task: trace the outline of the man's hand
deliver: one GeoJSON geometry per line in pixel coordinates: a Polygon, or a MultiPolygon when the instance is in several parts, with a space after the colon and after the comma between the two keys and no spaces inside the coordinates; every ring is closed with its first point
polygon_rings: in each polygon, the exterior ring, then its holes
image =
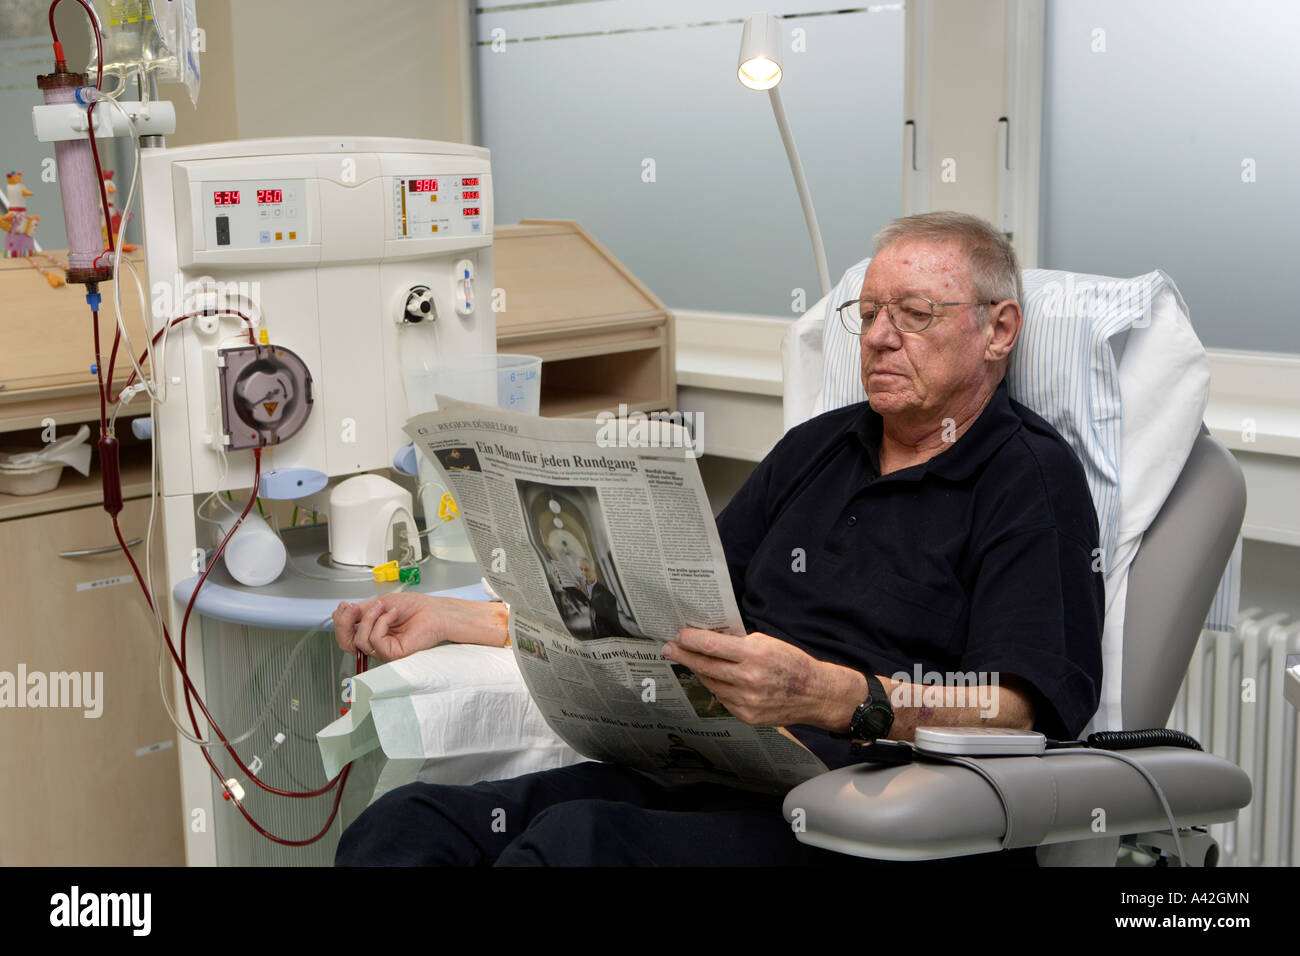
{"type": "Polygon", "coordinates": [[[332,616],[338,645],[347,653],[361,651],[386,663],[444,642],[471,643],[493,646],[504,646],[507,636],[507,612],[503,603],[472,601],[432,596],[411,592],[394,592],[357,604],[341,603],[332,616]]]}
{"type": "Polygon", "coordinates": [[[857,692],[847,686],[856,678],[865,688],[865,679],[844,667],[816,660],[792,644],[756,631],[742,638],[693,627],[679,630],[676,641],[664,644],[665,657],[692,670],[733,716],[752,726],[778,726],[788,724],[809,724],[842,731],[840,699],[857,692]]]}
{"type": "Polygon", "coordinates": [[[360,651],[386,662],[435,646],[444,640],[442,624],[434,599],[426,595],[409,592],[394,592],[357,604],[341,603],[332,616],[338,645],[346,652],[360,651]]]}

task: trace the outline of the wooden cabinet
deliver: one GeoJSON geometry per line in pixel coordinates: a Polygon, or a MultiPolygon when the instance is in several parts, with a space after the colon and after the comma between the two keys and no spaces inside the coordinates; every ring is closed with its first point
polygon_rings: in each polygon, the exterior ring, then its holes
{"type": "Polygon", "coordinates": [[[532,354],[543,358],[540,414],[546,417],[592,417],[602,409],[617,413],[621,403],[630,411],[671,410],[676,404],[674,317],[661,301],[576,222],[559,220],[524,220],[515,226],[497,226],[494,235],[495,281],[505,300],[495,302],[498,351],[532,354]]]}
{"type": "MultiPolygon", "coordinates": [[[[0,495],[0,570],[3,574],[3,612],[0,622],[0,865],[178,865],[184,863],[178,763],[174,730],[161,702],[158,683],[158,648],[153,621],[103,509],[97,459],[88,478],[66,468],[57,489],[35,496],[0,495]],[[16,694],[29,701],[31,681],[48,683],[50,674],[71,675],[46,688],[45,707],[17,707],[16,694]]],[[[5,318],[0,329],[0,446],[39,446],[51,420],[61,437],[99,416],[93,373],[94,339],[84,286],[53,288],[24,260],[0,260],[0,296],[5,318]]],[[[148,410],[139,400],[117,422],[123,449],[123,494],[128,499],[119,520],[127,541],[145,536],[149,507],[148,445],[132,439],[128,417],[148,410]]],[[[143,351],[145,332],[134,282],[123,287],[123,311],[134,348],[143,351]]],[[[103,361],[107,364],[115,326],[111,283],[102,283],[99,321],[103,361]]],[[[123,384],[131,368],[124,341],[117,356],[115,390],[123,384]]],[[[161,532],[155,538],[155,577],[161,581],[161,532]]],[[[144,547],[132,548],[143,570],[144,547]]]]}
{"type": "MultiPolygon", "coordinates": [[[[94,382],[94,335],[84,286],[74,284],[52,289],[43,277],[23,258],[0,259],[0,305],[5,319],[0,325],[0,395],[22,390],[27,398],[55,398],[76,392],[85,395],[94,382]]],[[[146,346],[139,291],[124,267],[121,299],[124,319],[129,337],[139,356],[146,346]]],[[[114,283],[100,283],[102,300],[99,312],[100,338],[104,364],[108,363],[117,319],[113,303],[114,283]]],[[[123,381],[132,368],[124,340],[116,358],[115,377],[123,381]]],[[[143,285],[146,281],[136,253],[124,258],[135,263],[143,285]]],[[[54,252],[55,258],[66,259],[65,253],[54,252]]]]}
{"type": "MultiPolygon", "coordinates": [[[[0,865],[180,865],[184,863],[178,763],[173,729],[159,697],[158,646],[151,617],[101,507],[84,507],[0,521],[0,543],[8,578],[0,640],[0,679],[17,680],[21,667],[27,675],[60,673],[92,675],[85,688],[68,681],[58,702],[48,690],[46,704],[66,703],[79,691],[75,706],[18,707],[9,699],[0,711],[0,865]]],[[[128,542],[146,535],[149,499],[129,500],[118,520],[128,542]]],[[[143,571],[144,546],[131,549],[143,571]]],[[[160,580],[161,562],[155,559],[155,578],[160,580]]]]}

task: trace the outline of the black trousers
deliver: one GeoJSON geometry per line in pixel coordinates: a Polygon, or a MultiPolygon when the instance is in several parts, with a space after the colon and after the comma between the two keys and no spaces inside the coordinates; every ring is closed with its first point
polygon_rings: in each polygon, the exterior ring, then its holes
{"type": "MultiPolygon", "coordinates": [[[[509,779],[462,786],[415,783],[390,791],[364,811],[344,833],[336,853],[335,866],[874,866],[887,865],[801,845],[780,812],[782,798],[712,784],[668,782],[630,768],[590,762],[509,779]]],[[[1033,865],[1032,849],[959,859],[965,864],[1033,865]]]]}

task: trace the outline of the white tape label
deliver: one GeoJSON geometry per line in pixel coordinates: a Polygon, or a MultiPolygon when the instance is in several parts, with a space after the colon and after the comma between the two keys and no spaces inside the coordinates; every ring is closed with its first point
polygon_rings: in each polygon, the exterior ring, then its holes
{"type": "Polygon", "coordinates": [[[122,575],[114,577],[79,583],[76,587],[77,592],[83,591],[104,588],[118,585],[134,581],[133,575],[122,575]]]}
{"type": "Polygon", "coordinates": [[[135,756],[140,757],[167,749],[171,748],[174,744],[174,740],[168,739],[152,745],[135,750],[135,756]]]}

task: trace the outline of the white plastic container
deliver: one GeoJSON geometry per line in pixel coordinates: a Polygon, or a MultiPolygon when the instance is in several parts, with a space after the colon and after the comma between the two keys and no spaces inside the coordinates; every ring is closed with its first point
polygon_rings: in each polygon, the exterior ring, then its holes
{"type": "MultiPolygon", "coordinates": [[[[271,583],[283,572],[287,559],[287,551],[282,541],[254,508],[247,515],[223,552],[223,559],[230,575],[237,581],[249,587],[259,587],[271,583]]],[[[220,536],[218,540],[223,539],[239,515],[226,512],[219,518],[220,536]]]]}
{"type": "MultiPolygon", "coordinates": [[[[529,355],[500,353],[459,356],[451,360],[427,363],[417,367],[408,367],[405,376],[405,387],[411,415],[437,409],[436,394],[537,416],[540,406],[541,358],[529,355]]],[[[417,454],[420,499],[426,524],[428,549],[437,559],[472,563],[475,559],[460,517],[454,510],[454,502],[445,502],[448,491],[438,470],[421,455],[417,454]]]]}
{"type": "Polygon", "coordinates": [[[458,399],[534,415],[539,414],[542,358],[529,355],[500,353],[459,356],[452,359],[425,364],[421,368],[407,370],[405,384],[411,415],[437,409],[435,394],[442,394],[458,399]]]}
{"type": "Polygon", "coordinates": [[[464,528],[464,522],[454,508],[454,503],[438,469],[427,460],[424,455],[416,453],[420,496],[424,514],[424,520],[428,534],[426,540],[428,549],[432,555],[442,560],[465,563],[476,561],[464,528]],[[444,505],[444,496],[452,499],[444,505]]]}
{"type": "Polygon", "coordinates": [[[0,450],[0,493],[16,495],[35,495],[50,491],[58,486],[64,466],[71,466],[83,475],[89,475],[91,456],[91,449],[87,442],[90,434],[88,426],[83,424],[78,431],[40,447],[8,448],[0,450]]]}
{"type": "Polygon", "coordinates": [[[59,483],[64,466],[63,462],[51,462],[28,468],[9,468],[0,466],[0,493],[23,496],[40,494],[53,490],[59,483]]]}

